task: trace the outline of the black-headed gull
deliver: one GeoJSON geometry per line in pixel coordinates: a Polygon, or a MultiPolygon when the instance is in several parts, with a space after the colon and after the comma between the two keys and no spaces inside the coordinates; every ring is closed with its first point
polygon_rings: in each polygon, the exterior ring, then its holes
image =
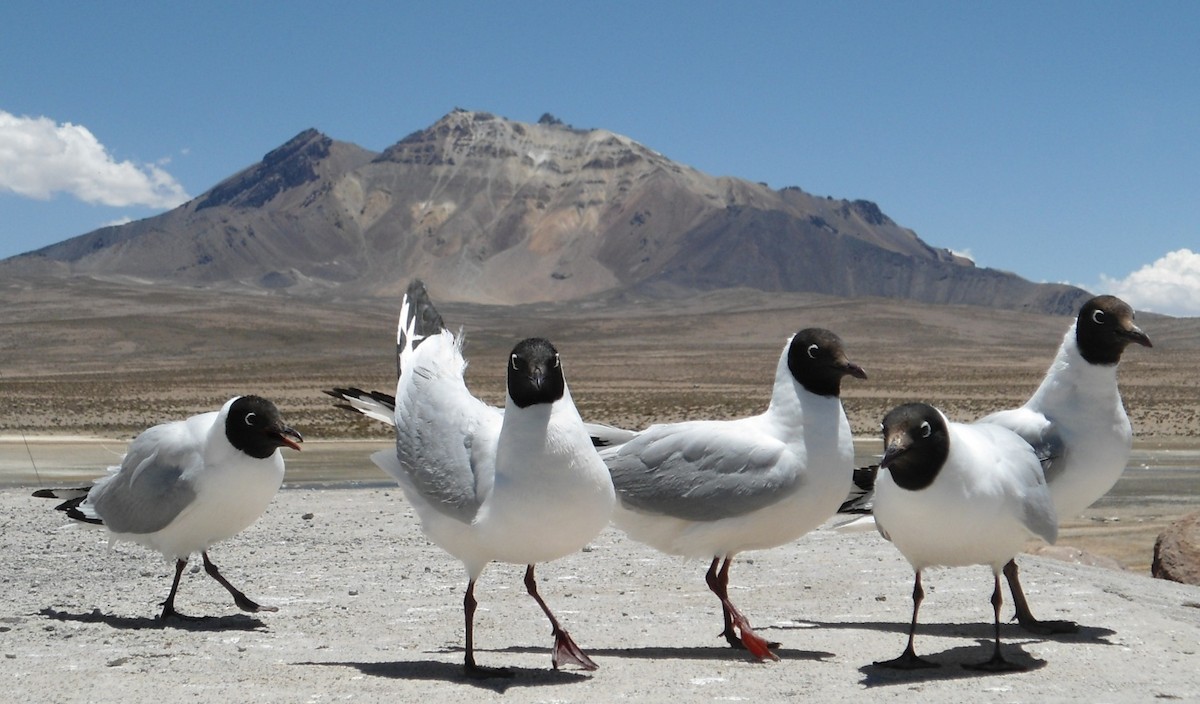
{"type": "MultiPolygon", "coordinates": [[[[1152,347],[1149,337],[1134,324],[1134,310],[1118,297],[1103,295],[1087,300],[1066,333],[1055,358],[1038,389],[1022,407],[986,415],[979,422],[999,425],[1014,431],[1032,445],[1044,462],[1045,474],[1060,519],[1077,515],[1111,489],[1126,467],[1132,448],[1132,430],[1117,385],[1117,366],[1126,347],[1132,343],[1152,347]]],[[[1071,621],[1040,621],[1032,615],[1019,580],[1015,559],[1003,569],[1012,593],[1018,621],[1026,629],[1039,633],[1074,632],[1079,628],[1071,621]]]]}
{"type": "Polygon", "coordinates": [[[728,596],[729,567],[735,555],[742,551],[771,548],[794,540],[832,516],[850,489],[853,466],[852,436],[840,399],[841,382],[846,375],[866,379],[865,371],[847,358],[841,339],[829,330],[810,328],[796,333],[785,346],[777,364],[770,406],[761,415],[728,421],[709,420],[653,425],[616,445],[600,449],[611,473],[619,502],[613,521],[633,538],[666,553],[712,559],[705,580],[721,602],[724,622],[723,636],[732,647],[748,649],[757,659],[776,659],[769,643],[755,633],[728,596]]]}
{"type": "Polygon", "coordinates": [[[176,560],[174,579],[160,616],[163,621],[172,616],[187,618],[175,611],[174,604],[182,573],[191,554],[200,551],[206,572],[229,591],[238,607],[247,612],[276,611],[276,607],[259,605],[229,583],[208,556],[209,547],[244,530],[261,516],[282,483],[285,464],[278,448],[300,449],[301,435],[284,423],[274,403],[252,394],[229,399],[220,410],[154,426],[139,434],[131,443],[118,469],[89,487],[77,489],[43,489],[33,496],[66,500],[56,507],[77,521],[105,526],[113,540],[136,542],[176,560]]]}
{"type": "Polygon", "coordinates": [[[927,567],[983,564],[992,567],[994,583],[992,599],[995,629],[995,646],[990,660],[968,668],[1003,671],[1023,669],[1000,654],[999,617],[1001,602],[1000,572],[1029,538],[1037,536],[1053,544],[1057,535],[1057,518],[1038,455],[1018,434],[992,423],[961,424],[949,422],[940,411],[924,403],[911,403],[894,408],[883,420],[885,451],[875,485],[874,513],[878,530],[897,547],[915,570],[912,618],[906,650],[899,657],[876,665],[905,669],[937,666],[915,655],[914,644],[918,610],[923,599],[922,572],[927,567]]]}
{"type": "Polygon", "coordinates": [[[328,393],[347,402],[344,407],[378,418],[391,401],[397,448],[375,453],[371,459],[398,482],[416,512],[427,537],[464,563],[468,578],[465,600],[465,671],[470,677],[509,676],[509,670],[479,667],[475,662],[473,628],[475,582],[488,562],[497,561],[527,565],[524,585],[551,622],[555,642],[551,661],[556,669],[564,660],[593,671],[597,666],[575,643],[538,594],[533,566],[580,550],[608,524],[614,502],[613,485],[590,440],[568,390],[558,352],[549,341],[534,337],[517,343],[507,361],[507,399],[503,411],[474,398],[465,385],[461,338],[446,330],[420,281],[411,284],[402,305],[397,340],[399,378],[394,397],[341,388],[328,393]]]}

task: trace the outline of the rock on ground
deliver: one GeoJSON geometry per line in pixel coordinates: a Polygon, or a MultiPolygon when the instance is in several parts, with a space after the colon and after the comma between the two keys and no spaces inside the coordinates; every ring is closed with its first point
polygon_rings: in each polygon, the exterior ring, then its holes
{"type": "Polygon", "coordinates": [[[1151,572],[1154,577],[1190,585],[1200,585],[1200,511],[1185,516],[1172,524],[1158,536],[1154,548],[1154,555],[1151,572]]]}

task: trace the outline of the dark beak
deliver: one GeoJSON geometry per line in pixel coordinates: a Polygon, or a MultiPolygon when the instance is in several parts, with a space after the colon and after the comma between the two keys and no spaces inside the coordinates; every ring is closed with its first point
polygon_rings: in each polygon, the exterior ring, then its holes
{"type": "Polygon", "coordinates": [[[535,365],[530,371],[529,378],[534,388],[540,390],[544,388],[547,376],[547,370],[541,365],[535,365]]]}
{"type": "Polygon", "coordinates": [[[860,366],[852,362],[846,361],[844,366],[845,373],[860,379],[866,380],[868,377],[864,369],[860,366]]]}
{"type": "Polygon", "coordinates": [[[1150,348],[1153,346],[1148,336],[1139,328],[1135,325],[1130,325],[1128,329],[1124,329],[1119,333],[1130,342],[1135,343],[1150,348]]]}
{"type": "Polygon", "coordinates": [[[303,442],[303,437],[299,432],[292,428],[286,425],[273,431],[274,434],[280,446],[286,446],[298,451],[302,450],[298,444],[303,442]]]}
{"type": "Polygon", "coordinates": [[[909,448],[909,442],[907,436],[903,433],[898,433],[885,438],[885,451],[879,465],[880,469],[889,469],[892,462],[898,457],[904,454],[909,448]]]}

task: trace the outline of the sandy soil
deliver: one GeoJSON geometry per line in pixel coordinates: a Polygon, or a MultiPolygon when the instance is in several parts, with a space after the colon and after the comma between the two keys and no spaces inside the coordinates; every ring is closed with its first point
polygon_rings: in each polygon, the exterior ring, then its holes
{"type": "Polygon", "coordinates": [[[176,607],[206,620],[161,627],[154,618],[169,586],[171,565],[140,547],[122,544],[110,550],[100,532],[66,526],[49,501],[31,498],[25,488],[0,490],[0,525],[5,536],[4,615],[0,617],[0,678],[22,702],[276,701],[281,702],[378,701],[779,701],[798,698],[955,702],[983,698],[1009,702],[1193,700],[1200,696],[1200,588],[1030,556],[1020,559],[1030,597],[1039,616],[1079,620],[1079,635],[1033,638],[1009,623],[1001,628],[1006,654],[1029,668],[1024,674],[980,675],[959,666],[989,656],[991,578],[985,567],[929,571],[917,642],[918,652],[944,665],[933,671],[897,674],[871,665],[901,652],[910,615],[911,572],[894,548],[872,533],[845,534],[822,529],[786,547],[744,555],[733,569],[733,597],[766,637],[782,642],[779,662],[758,664],[723,645],[718,602],[703,585],[704,564],[665,557],[608,529],[585,551],[538,568],[542,593],[577,640],[601,665],[596,673],[550,669],[548,624],[521,587],[519,566],[493,565],[477,588],[479,663],[515,669],[512,680],[475,682],[461,676],[463,574],[459,564],[425,541],[398,489],[378,488],[284,489],[259,523],[210,553],[225,575],[259,601],[280,607],[278,613],[240,614],[221,588],[195,567],[185,574],[176,607]]]}
{"type": "MultiPolygon", "coordinates": [[[[489,403],[503,403],[503,364],[514,343],[525,336],[548,336],[561,351],[574,399],[586,419],[628,427],[693,418],[730,418],[758,412],[766,405],[778,356],[788,336],[805,326],[825,326],[844,338],[850,357],[868,369],[869,380],[848,379],[842,395],[854,433],[874,436],[883,415],[898,403],[917,399],[933,403],[963,422],[1023,402],[1038,385],[1071,320],[1067,317],[874,299],[852,299],[728,290],[667,300],[617,299],[503,308],[451,304],[438,306],[448,326],[467,331],[468,385],[489,403]]],[[[389,437],[383,426],[335,411],[321,389],[349,385],[386,390],[394,386],[395,300],[313,300],[184,289],[152,289],[72,278],[64,282],[0,282],[0,399],[0,435],[74,434],[129,437],[152,424],[213,409],[236,393],[258,393],[274,400],[290,422],[311,438],[389,437]]],[[[1200,318],[1174,319],[1144,315],[1137,318],[1156,346],[1129,350],[1120,370],[1122,391],[1138,438],[1200,438],[1200,318]]]]}

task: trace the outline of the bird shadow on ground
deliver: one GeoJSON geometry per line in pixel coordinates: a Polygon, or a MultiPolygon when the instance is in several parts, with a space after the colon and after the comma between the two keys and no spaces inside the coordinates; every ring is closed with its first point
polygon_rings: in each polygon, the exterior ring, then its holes
{"type": "Polygon", "coordinates": [[[471,678],[466,675],[462,663],[426,660],[421,661],[363,662],[300,662],[295,665],[350,667],[356,669],[364,675],[394,679],[437,681],[466,685],[502,693],[513,687],[532,687],[570,684],[588,681],[590,676],[577,672],[558,670],[515,667],[505,667],[513,676],[482,679],[471,678]]]}
{"type": "MultiPolygon", "coordinates": [[[[1048,662],[1029,655],[1018,645],[1001,643],[1001,653],[1007,661],[1023,669],[1016,671],[986,671],[965,669],[963,665],[977,664],[986,660],[991,656],[995,642],[989,638],[980,639],[976,646],[964,646],[932,654],[918,652],[919,656],[938,665],[932,668],[909,670],[892,669],[871,663],[858,668],[864,676],[860,684],[868,688],[909,684],[932,681],[944,681],[1014,674],[1018,675],[1045,667],[1048,662]]],[[[897,650],[902,650],[904,644],[899,642],[897,650]]],[[[918,633],[918,647],[920,642],[918,633]]]]}
{"type": "MultiPolygon", "coordinates": [[[[1106,628],[1081,626],[1077,632],[1042,635],[1025,630],[1013,622],[1001,623],[1002,638],[1012,638],[1030,641],[1053,641],[1113,645],[1108,637],[1116,635],[1116,631],[1106,628]]],[[[979,639],[991,639],[994,635],[994,625],[989,622],[980,621],[972,623],[957,623],[943,622],[933,623],[919,622],[917,629],[917,639],[924,635],[943,637],[955,637],[979,639]]],[[[893,632],[907,637],[910,626],[909,621],[883,622],[871,622],[853,621],[841,622],[797,621],[795,626],[770,626],[777,630],[802,630],[810,628],[874,630],[884,632],[893,632]]]]}
{"type": "MultiPolygon", "coordinates": [[[[674,646],[655,646],[620,648],[588,648],[587,653],[592,656],[635,659],[662,660],[676,659],[681,660],[712,660],[716,661],[753,660],[752,656],[744,650],[737,650],[726,645],[720,646],[682,647],[674,646]]],[[[822,661],[835,657],[833,653],[785,648],[771,648],[783,660],[801,660],[822,661]]],[[[549,651],[544,648],[516,646],[503,649],[499,652],[528,653],[543,653],[549,651]]]]}
{"type": "Polygon", "coordinates": [[[242,614],[235,614],[217,617],[201,617],[185,619],[175,618],[169,620],[165,623],[157,617],[132,617],[101,613],[98,609],[83,613],[74,613],[47,607],[37,613],[42,616],[56,621],[87,623],[102,623],[116,629],[130,630],[171,628],[188,631],[253,631],[266,629],[266,624],[259,619],[242,614]]]}

